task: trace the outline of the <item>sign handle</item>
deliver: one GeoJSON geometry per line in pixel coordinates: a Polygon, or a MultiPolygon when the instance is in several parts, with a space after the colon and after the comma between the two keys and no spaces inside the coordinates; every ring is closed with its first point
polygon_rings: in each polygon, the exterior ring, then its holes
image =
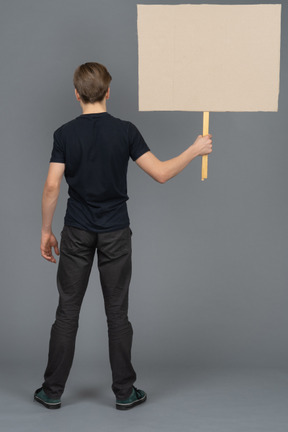
{"type": "MultiPolygon", "coordinates": [[[[202,169],[201,180],[203,181],[208,178],[208,155],[204,155],[203,157],[202,155],[202,169]]],[[[209,134],[209,112],[203,112],[203,136],[204,136],[209,134]]]]}

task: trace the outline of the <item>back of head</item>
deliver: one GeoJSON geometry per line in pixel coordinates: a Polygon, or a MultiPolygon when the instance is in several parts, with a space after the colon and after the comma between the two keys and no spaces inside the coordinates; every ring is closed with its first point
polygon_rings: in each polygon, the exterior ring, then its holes
{"type": "Polygon", "coordinates": [[[81,100],[85,103],[93,103],[102,101],[106,94],[108,90],[112,78],[105,66],[101,64],[94,62],[89,62],[79,66],[74,73],[74,77],[73,81],[74,85],[80,96],[81,100]]]}

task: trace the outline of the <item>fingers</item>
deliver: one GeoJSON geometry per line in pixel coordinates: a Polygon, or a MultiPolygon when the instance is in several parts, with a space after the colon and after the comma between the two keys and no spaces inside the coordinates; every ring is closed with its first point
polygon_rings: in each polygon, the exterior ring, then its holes
{"type": "Polygon", "coordinates": [[[211,153],[212,151],[212,135],[210,134],[206,135],[205,138],[207,138],[206,145],[208,147],[207,150],[207,154],[211,153]]]}
{"type": "MultiPolygon", "coordinates": [[[[51,247],[50,249],[41,249],[41,254],[43,258],[50,262],[55,263],[56,263],[56,261],[52,253],[51,247]]],[[[60,253],[56,254],[59,255],[59,254],[60,253]]]]}
{"type": "Polygon", "coordinates": [[[40,251],[41,249],[41,254],[43,258],[50,262],[55,263],[56,263],[56,259],[54,257],[52,253],[52,248],[54,248],[55,254],[59,256],[60,254],[57,240],[53,233],[48,233],[50,234],[46,235],[42,233],[40,251]]]}
{"type": "Polygon", "coordinates": [[[202,137],[205,138],[210,142],[212,143],[212,136],[213,135],[209,134],[202,137]]]}
{"type": "Polygon", "coordinates": [[[202,143],[206,145],[212,144],[212,136],[211,134],[207,134],[207,135],[202,136],[198,136],[202,139],[202,143]]]}

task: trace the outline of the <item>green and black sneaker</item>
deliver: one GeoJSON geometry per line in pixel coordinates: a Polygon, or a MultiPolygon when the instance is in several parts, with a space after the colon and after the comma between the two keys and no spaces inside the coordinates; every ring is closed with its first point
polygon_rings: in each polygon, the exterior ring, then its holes
{"type": "Polygon", "coordinates": [[[61,400],[59,399],[52,399],[47,396],[44,391],[42,387],[38,389],[37,389],[34,394],[34,400],[40,403],[49,409],[57,409],[61,407],[61,400]]]}
{"type": "Polygon", "coordinates": [[[116,409],[121,410],[127,410],[132,408],[146,401],[147,397],[147,394],[142,390],[137,389],[133,385],[133,390],[129,398],[125,400],[120,400],[116,399],[116,409]]]}

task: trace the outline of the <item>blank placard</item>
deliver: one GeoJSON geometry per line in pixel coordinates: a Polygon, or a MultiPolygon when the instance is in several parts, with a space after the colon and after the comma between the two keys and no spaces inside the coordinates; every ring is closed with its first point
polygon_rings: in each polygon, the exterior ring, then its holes
{"type": "Polygon", "coordinates": [[[278,111],[280,60],[281,16],[281,4],[233,5],[209,5],[138,5],[139,90],[139,111],[278,111]]]}

